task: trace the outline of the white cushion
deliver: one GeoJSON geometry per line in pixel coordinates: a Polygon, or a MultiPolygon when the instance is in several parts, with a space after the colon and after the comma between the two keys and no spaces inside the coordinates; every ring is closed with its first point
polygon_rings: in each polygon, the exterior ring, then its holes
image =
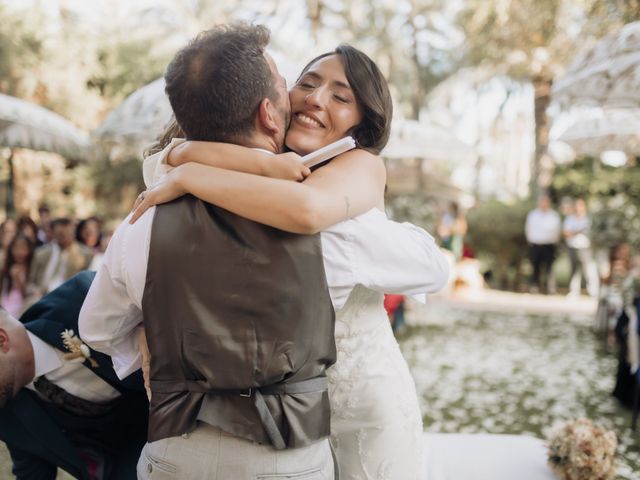
{"type": "Polygon", "coordinates": [[[528,436],[483,434],[435,434],[425,433],[425,464],[427,473],[426,480],[555,480],[552,472],[547,464],[546,447],[542,440],[528,436]]]}

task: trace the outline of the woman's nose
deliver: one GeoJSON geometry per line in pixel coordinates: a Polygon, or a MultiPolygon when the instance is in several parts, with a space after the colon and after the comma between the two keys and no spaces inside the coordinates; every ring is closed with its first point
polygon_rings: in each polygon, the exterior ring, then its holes
{"type": "Polygon", "coordinates": [[[305,101],[308,105],[317,108],[322,108],[323,103],[324,103],[322,91],[321,89],[316,89],[311,92],[306,96],[305,101]]]}

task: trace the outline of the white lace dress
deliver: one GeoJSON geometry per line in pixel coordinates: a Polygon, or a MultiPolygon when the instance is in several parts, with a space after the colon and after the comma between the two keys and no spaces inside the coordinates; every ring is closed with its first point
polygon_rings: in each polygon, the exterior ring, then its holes
{"type": "Polygon", "coordinates": [[[331,426],[332,436],[331,440],[337,456],[341,480],[416,480],[421,469],[422,437],[422,422],[414,383],[405,360],[393,335],[387,315],[383,307],[383,294],[357,285],[344,306],[336,312],[336,328],[337,362],[328,372],[332,415],[331,426]]]}

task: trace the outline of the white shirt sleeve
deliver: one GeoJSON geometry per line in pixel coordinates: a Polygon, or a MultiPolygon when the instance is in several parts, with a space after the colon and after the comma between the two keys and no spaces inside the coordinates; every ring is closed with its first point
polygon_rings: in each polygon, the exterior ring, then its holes
{"type": "Polygon", "coordinates": [[[143,162],[143,177],[146,187],[149,188],[162,178],[166,174],[174,168],[168,164],[168,156],[173,148],[185,142],[187,139],[178,138],[174,138],[163,150],[147,157],[143,162]]]}
{"type": "Polygon", "coordinates": [[[352,267],[356,283],[376,291],[409,295],[421,295],[423,301],[426,293],[435,293],[445,286],[449,275],[449,265],[446,258],[432,236],[424,230],[409,223],[400,223],[389,220],[384,213],[376,208],[365,214],[353,219],[352,239],[353,245],[353,262],[352,267]]]}
{"type": "MultiPolygon", "coordinates": [[[[115,373],[122,379],[141,368],[141,356],[138,341],[142,326],[141,295],[144,285],[131,285],[130,277],[124,270],[124,255],[143,256],[144,240],[137,238],[128,238],[129,230],[133,228],[134,233],[144,233],[154,215],[148,213],[156,209],[151,209],[133,226],[128,225],[128,217],[118,228],[114,234],[105,253],[103,261],[90,288],[81,310],[78,325],[81,338],[93,348],[110,356],[113,362],[115,373]],[[128,245],[139,245],[140,251],[128,252],[128,245]]],[[[142,260],[146,266],[146,255],[142,260]]]]}

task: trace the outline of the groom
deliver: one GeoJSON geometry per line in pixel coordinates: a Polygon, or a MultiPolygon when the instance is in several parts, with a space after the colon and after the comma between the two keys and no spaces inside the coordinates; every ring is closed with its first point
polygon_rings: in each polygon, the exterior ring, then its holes
{"type": "MultiPolygon", "coordinates": [[[[151,356],[150,379],[152,395],[149,418],[149,440],[138,463],[138,478],[151,478],[155,469],[182,478],[252,479],[261,475],[312,475],[307,478],[333,478],[334,465],[328,442],[330,413],[325,372],[335,361],[334,314],[326,282],[319,236],[302,236],[283,232],[242,218],[189,196],[147,212],[134,226],[124,222],[115,233],[80,315],[80,336],[98,350],[111,353],[117,373],[123,378],[141,366],[136,334],[143,319],[151,356]]],[[[285,84],[271,58],[264,51],[270,35],[264,27],[239,25],[215,28],[203,33],[176,55],[166,72],[167,91],[178,121],[189,139],[223,141],[273,151],[281,149],[288,121],[289,103],[285,84]]]]}

